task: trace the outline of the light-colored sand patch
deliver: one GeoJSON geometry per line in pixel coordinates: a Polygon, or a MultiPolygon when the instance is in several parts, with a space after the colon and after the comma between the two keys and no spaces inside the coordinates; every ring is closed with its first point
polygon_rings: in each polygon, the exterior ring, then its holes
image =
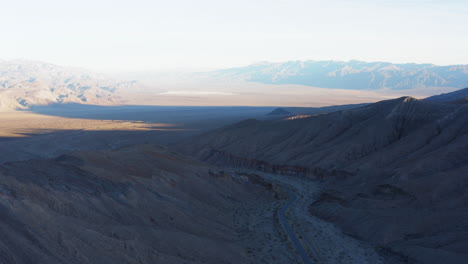
{"type": "Polygon", "coordinates": [[[71,118],[43,115],[30,112],[13,111],[9,112],[0,112],[0,137],[24,137],[33,134],[39,134],[48,133],[56,131],[81,130],[86,131],[120,131],[118,130],[133,131],[162,130],[178,130],[175,124],[163,123],[149,123],[138,121],[106,120],[75,118],[71,118]]]}

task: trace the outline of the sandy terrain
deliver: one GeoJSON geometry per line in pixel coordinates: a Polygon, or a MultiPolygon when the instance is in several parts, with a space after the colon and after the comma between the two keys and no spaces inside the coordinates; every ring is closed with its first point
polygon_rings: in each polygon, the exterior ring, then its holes
{"type": "Polygon", "coordinates": [[[114,149],[135,144],[169,142],[177,137],[190,135],[197,131],[186,128],[179,127],[175,124],[166,123],[146,122],[139,120],[122,120],[64,117],[17,111],[18,112],[0,112],[0,164],[7,162],[32,159],[53,158],[72,151],[88,150],[114,149]]]}
{"type": "Polygon", "coordinates": [[[368,103],[410,94],[416,97],[424,97],[434,94],[427,91],[414,90],[396,91],[379,91],[331,89],[298,85],[274,85],[237,81],[224,82],[218,81],[199,81],[191,79],[192,80],[172,80],[165,82],[160,80],[157,82],[148,83],[147,88],[139,92],[133,91],[122,91],[122,96],[128,104],[161,105],[217,105],[232,106],[236,105],[263,106],[285,106],[318,107],[333,105],[364,103],[368,103]]]}
{"type": "Polygon", "coordinates": [[[27,134],[42,134],[59,130],[61,131],[74,130],[99,131],[114,131],[118,130],[133,131],[166,130],[167,131],[178,129],[174,128],[177,124],[161,123],[147,123],[139,121],[104,120],[77,118],[66,118],[62,117],[37,114],[32,112],[11,111],[9,112],[0,112],[0,137],[24,137],[29,135],[27,134]]]}
{"type": "Polygon", "coordinates": [[[72,151],[114,149],[130,145],[150,143],[164,145],[195,134],[247,118],[266,115],[273,108],[231,107],[169,107],[147,106],[113,106],[59,105],[57,106],[37,106],[33,112],[19,111],[0,111],[0,164],[11,161],[45,158],[53,158],[72,151]]]}

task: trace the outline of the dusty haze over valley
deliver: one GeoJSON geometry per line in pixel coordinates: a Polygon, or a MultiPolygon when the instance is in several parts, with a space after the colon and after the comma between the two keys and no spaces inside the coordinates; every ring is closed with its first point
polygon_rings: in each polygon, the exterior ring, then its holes
{"type": "Polygon", "coordinates": [[[343,264],[468,263],[468,4],[461,0],[368,1],[320,0],[220,1],[83,0],[78,2],[21,0],[2,4],[0,55],[0,264],[160,264],[343,264]]]}

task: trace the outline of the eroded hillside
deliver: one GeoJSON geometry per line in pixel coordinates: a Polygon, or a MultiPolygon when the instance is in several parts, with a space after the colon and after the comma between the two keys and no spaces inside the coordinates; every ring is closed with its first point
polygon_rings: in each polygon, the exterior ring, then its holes
{"type": "MultiPolygon", "coordinates": [[[[248,205],[254,201],[258,203],[269,202],[274,198],[265,187],[248,181],[239,179],[196,161],[188,159],[160,148],[148,145],[141,145],[113,151],[85,152],[64,155],[52,160],[35,160],[8,163],[0,167],[0,228],[2,236],[0,240],[0,263],[215,263],[250,263],[246,245],[239,237],[239,229],[234,222],[234,215],[239,206],[248,205]]],[[[281,250],[276,250],[281,256],[281,250]]]]}
{"type": "Polygon", "coordinates": [[[466,190],[468,183],[468,104],[446,104],[426,102],[409,97],[404,97],[380,102],[356,109],[293,119],[261,121],[251,119],[203,135],[178,145],[178,149],[212,163],[253,168],[270,172],[320,179],[325,181],[325,190],[309,208],[312,213],[337,224],[350,235],[368,241],[411,260],[417,260],[427,263],[440,263],[446,260],[453,264],[467,257],[466,222],[468,218],[466,190]]]}

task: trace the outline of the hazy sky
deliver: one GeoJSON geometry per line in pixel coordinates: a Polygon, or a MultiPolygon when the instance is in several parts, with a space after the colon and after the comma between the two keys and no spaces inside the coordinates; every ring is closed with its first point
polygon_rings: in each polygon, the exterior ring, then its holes
{"type": "Polygon", "coordinates": [[[230,1],[216,0],[78,0],[5,0],[0,5],[0,59],[20,58],[46,61],[66,65],[80,66],[100,70],[154,70],[179,68],[200,69],[239,66],[265,60],[280,61],[303,59],[326,60],[351,60],[406,62],[429,62],[437,64],[468,64],[468,0],[416,0],[412,1],[356,0],[341,1],[337,0],[320,1],[308,0],[234,0],[230,1]]]}

